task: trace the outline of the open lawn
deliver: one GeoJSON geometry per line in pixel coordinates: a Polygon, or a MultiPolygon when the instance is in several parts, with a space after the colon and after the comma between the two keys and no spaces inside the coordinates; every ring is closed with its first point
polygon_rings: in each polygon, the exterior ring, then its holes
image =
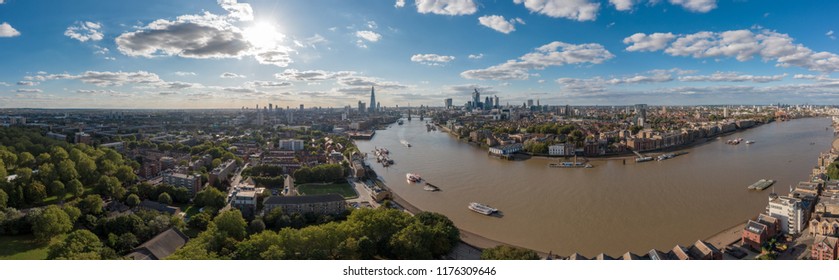
{"type": "MultiPolygon", "coordinates": [[[[38,243],[33,235],[23,235],[21,236],[0,236],[0,260],[43,260],[47,258],[49,244],[45,243],[38,243]]],[[[52,243],[60,240],[64,237],[60,236],[53,239],[52,243]]]]}
{"type": "Polygon", "coordinates": [[[342,196],[346,199],[358,198],[358,195],[353,187],[347,183],[340,183],[336,184],[332,183],[328,183],[326,184],[306,184],[298,185],[297,188],[300,193],[306,195],[317,195],[333,193],[338,194],[342,196]]]}

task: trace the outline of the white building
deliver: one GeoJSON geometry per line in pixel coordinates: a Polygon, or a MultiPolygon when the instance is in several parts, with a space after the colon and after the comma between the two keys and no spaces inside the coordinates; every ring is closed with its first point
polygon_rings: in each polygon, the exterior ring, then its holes
{"type": "Polygon", "coordinates": [[[514,143],[516,144],[504,145],[489,148],[489,152],[493,154],[500,155],[510,155],[514,153],[518,152],[522,150],[523,146],[521,143],[514,143]]]}
{"type": "Polygon", "coordinates": [[[787,196],[780,197],[773,193],[769,198],[769,205],[766,207],[769,215],[778,219],[780,223],[781,231],[786,234],[798,234],[803,230],[807,222],[807,211],[804,207],[801,199],[787,196]]]}
{"type": "Polygon", "coordinates": [[[278,145],[281,150],[283,150],[300,151],[304,149],[304,141],[302,140],[288,139],[285,140],[279,140],[278,145]]]}
{"type": "Polygon", "coordinates": [[[573,155],[574,153],[574,148],[573,144],[563,143],[561,144],[557,144],[549,146],[549,155],[554,156],[562,156],[573,155]]]}

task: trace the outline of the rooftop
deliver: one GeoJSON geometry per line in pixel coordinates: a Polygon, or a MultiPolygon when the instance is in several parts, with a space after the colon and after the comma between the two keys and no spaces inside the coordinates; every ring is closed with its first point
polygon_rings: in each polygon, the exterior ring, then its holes
{"type": "Polygon", "coordinates": [[[189,239],[188,237],[176,228],[171,228],[157,235],[148,241],[142,244],[133,250],[126,257],[130,259],[139,260],[160,260],[164,259],[186,244],[189,239]]]}
{"type": "Polygon", "coordinates": [[[760,234],[766,231],[767,227],[766,225],[760,223],[755,221],[749,220],[745,226],[745,230],[756,234],[760,234]]]}

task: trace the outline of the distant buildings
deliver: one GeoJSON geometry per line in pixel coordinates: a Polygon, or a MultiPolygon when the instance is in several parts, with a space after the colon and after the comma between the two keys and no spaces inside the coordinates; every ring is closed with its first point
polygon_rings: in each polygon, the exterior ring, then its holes
{"type": "Polygon", "coordinates": [[[453,99],[451,98],[447,98],[445,99],[444,100],[444,104],[445,108],[449,109],[450,108],[454,105],[452,105],[453,103],[453,99]]]}
{"type": "Polygon", "coordinates": [[[84,144],[91,145],[92,143],[92,139],[91,135],[84,132],[76,132],[74,136],[74,143],[79,144],[84,144]]]}
{"type": "Polygon", "coordinates": [[[336,194],[329,194],[325,195],[299,196],[270,196],[263,201],[264,209],[266,213],[275,208],[281,208],[283,213],[289,215],[296,213],[303,214],[310,213],[330,215],[334,215],[339,214],[346,210],[346,206],[343,197],[336,194]]]}
{"type": "Polygon", "coordinates": [[[304,150],[304,142],[303,140],[293,139],[285,139],[283,140],[279,140],[278,143],[278,148],[282,150],[295,151],[300,151],[304,150]]]}
{"type": "Polygon", "coordinates": [[[375,113],[377,104],[375,97],[375,91],[374,87],[371,87],[371,92],[369,113],[375,113]]]}
{"type": "Polygon", "coordinates": [[[548,147],[549,155],[554,156],[569,156],[574,155],[574,151],[575,149],[574,144],[570,143],[561,143],[559,144],[551,145],[548,147]]]}

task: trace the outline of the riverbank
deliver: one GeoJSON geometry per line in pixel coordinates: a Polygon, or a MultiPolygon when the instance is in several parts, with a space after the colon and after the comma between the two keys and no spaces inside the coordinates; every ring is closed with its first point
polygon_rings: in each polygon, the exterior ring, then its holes
{"type": "Polygon", "coordinates": [[[710,236],[704,240],[709,243],[721,250],[727,246],[735,243],[741,240],[742,233],[748,221],[732,226],[715,234],[710,236]]]}
{"type": "MultiPolygon", "coordinates": [[[[465,245],[471,247],[480,251],[484,249],[492,248],[501,245],[522,248],[521,246],[517,246],[491,239],[475,233],[465,230],[459,227],[461,242],[465,245]]],[[[423,211],[405,200],[396,193],[391,191],[392,201],[397,204],[403,209],[413,215],[414,215],[423,211]]],[[[454,254],[465,259],[474,259],[474,252],[464,254],[463,252],[470,251],[461,249],[459,254],[454,254]]],[[[548,256],[548,253],[542,252],[538,250],[534,250],[529,248],[525,248],[536,252],[544,258],[548,256]]],[[[465,206],[463,210],[467,210],[465,206]]]]}

